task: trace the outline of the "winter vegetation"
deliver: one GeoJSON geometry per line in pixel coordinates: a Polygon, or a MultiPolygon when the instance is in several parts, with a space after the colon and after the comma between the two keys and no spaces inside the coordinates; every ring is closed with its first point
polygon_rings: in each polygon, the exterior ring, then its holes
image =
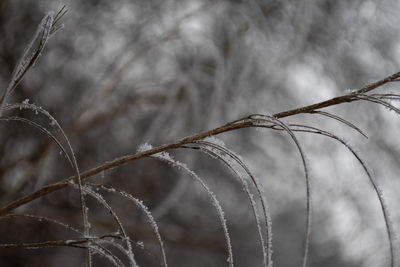
{"type": "Polygon", "coordinates": [[[400,32],[396,13],[400,8],[396,1],[317,1],[138,1],[90,1],[58,3],[48,0],[32,1],[0,1],[0,266],[298,266],[400,266],[400,249],[396,236],[400,226],[399,131],[400,32]]]}

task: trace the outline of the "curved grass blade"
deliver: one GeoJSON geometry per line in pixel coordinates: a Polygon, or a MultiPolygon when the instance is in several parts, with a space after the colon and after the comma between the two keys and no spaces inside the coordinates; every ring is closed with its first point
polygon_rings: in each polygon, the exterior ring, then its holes
{"type": "Polygon", "coordinates": [[[57,25],[60,19],[66,14],[67,10],[65,4],[56,15],[52,11],[47,13],[42,20],[37,29],[34,37],[30,43],[25,50],[24,53],[15,68],[11,76],[11,79],[7,87],[0,100],[0,115],[2,114],[3,108],[6,103],[8,97],[20,83],[25,75],[29,69],[33,67],[42,53],[47,42],[51,36],[61,29],[64,25],[57,25]]]}
{"type": "Polygon", "coordinates": [[[369,96],[377,98],[382,100],[399,101],[400,99],[400,95],[391,93],[387,93],[389,94],[370,94],[369,96]]]}
{"type": "MultiPolygon", "coordinates": [[[[51,218],[36,215],[28,214],[8,214],[3,216],[2,217],[1,215],[0,220],[5,219],[20,218],[24,218],[37,221],[40,222],[46,222],[54,224],[59,226],[67,230],[69,230],[78,234],[79,235],[83,235],[83,233],[77,229],[68,224],[59,221],[51,218]]],[[[91,239],[90,239],[92,243],[104,243],[109,244],[116,247],[117,248],[129,258],[129,255],[125,248],[124,248],[120,245],[118,243],[107,240],[108,237],[121,239],[125,240],[124,236],[112,234],[110,235],[104,235],[100,237],[91,237],[91,239]]],[[[18,244],[14,244],[15,247],[18,244]]],[[[72,241],[67,241],[70,242],[72,241]]]]}
{"type": "MultiPolygon", "coordinates": [[[[130,243],[130,239],[126,233],[126,232],[118,216],[101,195],[97,193],[92,190],[87,186],[82,186],[81,188],[83,192],[84,192],[92,197],[96,200],[110,213],[117,224],[122,235],[123,236],[127,246],[127,248],[129,255],[129,259],[132,266],[136,267],[138,266],[134,258],[132,247],[130,243]]],[[[71,183],[72,186],[76,188],[76,184],[71,183]]]]}
{"type": "MultiPolygon", "coordinates": [[[[4,111],[16,109],[28,109],[33,111],[38,114],[39,112],[45,116],[50,120],[51,124],[55,126],[59,130],[63,137],[70,151],[70,160],[72,161],[73,169],[75,173],[78,183],[80,198],[82,215],[84,227],[84,234],[87,238],[90,234],[90,226],[87,215],[87,210],[85,202],[84,195],[81,188],[82,184],[81,180],[80,173],[75,155],[71,144],[63,129],[55,118],[48,112],[42,108],[30,103],[24,103],[20,104],[14,104],[8,105],[4,107],[4,111]]],[[[88,252],[88,256],[87,265],[90,266],[90,252],[88,252]]]]}
{"type": "Polygon", "coordinates": [[[332,114],[328,112],[316,110],[315,111],[311,111],[308,113],[313,114],[318,114],[332,118],[352,128],[358,132],[366,138],[368,139],[367,135],[364,134],[363,131],[356,126],[352,123],[344,119],[339,116],[332,114]]]}
{"type": "Polygon", "coordinates": [[[394,230],[390,218],[390,214],[386,204],[386,202],[381,189],[380,188],[373,177],[366,164],[354,149],[350,145],[350,144],[343,139],[336,135],[330,132],[313,127],[309,126],[295,124],[291,124],[290,127],[299,127],[304,129],[291,129],[294,131],[299,131],[313,133],[323,135],[331,138],[338,141],[344,145],[354,156],[360,164],[368,177],[369,181],[371,184],[378,198],[380,204],[384,219],[389,243],[390,250],[391,266],[394,267],[394,254],[395,256],[394,247],[394,230]]]}
{"type": "Polygon", "coordinates": [[[13,117],[0,117],[0,121],[16,121],[25,123],[38,129],[52,139],[57,145],[61,150],[62,153],[64,154],[72,168],[74,168],[74,165],[68,153],[64,147],[58,139],[46,128],[39,124],[31,120],[21,117],[15,116],[11,116],[13,117]]]}
{"type": "Polygon", "coordinates": [[[399,109],[391,104],[376,97],[371,96],[367,95],[360,95],[356,97],[360,99],[361,100],[365,100],[370,102],[379,104],[387,108],[387,109],[395,111],[396,113],[400,115],[400,109],[399,109]]]}
{"type": "Polygon", "coordinates": [[[306,189],[306,229],[304,245],[303,265],[301,266],[306,267],[308,258],[311,228],[311,218],[312,208],[311,204],[312,200],[311,195],[311,185],[308,166],[304,152],[298,140],[293,132],[287,125],[277,118],[272,116],[262,115],[252,115],[248,117],[253,121],[254,127],[264,127],[263,125],[268,128],[275,126],[281,127],[284,131],[288,133],[291,138],[294,142],[300,154],[305,175],[306,189]]]}
{"type": "MultiPolygon", "coordinates": [[[[212,203],[218,215],[224,234],[227,246],[228,253],[228,257],[227,261],[230,267],[234,266],[232,247],[224,213],[224,212],[218,200],[215,195],[200,177],[194,172],[188,168],[185,164],[173,159],[167,152],[158,153],[150,156],[149,157],[157,159],[166,162],[179,169],[183,169],[193,178],[200,183],[205,190],[209,196],[212,203]]],[[[140,146],[139,151],[145,151],[151,148],[151,146],[147,144],[140,146]]]]}
{"type": "Polygon", "coordinates": [[[218,159],[226,165],[238,178],[242,185],[243,189],[248,197],[253,211],[259,235],[263,256],[265,266],[272,266],[272,240],[271,219],[269,214],[267,202],[264,196],[263,189],[258,180],[253,175],[240,157],[238,156],[232,151],[225,147],[222,142],[214,137],[209,137],[194,143],[202,145],[200,149],[212,156],[218,159]],[[257,193],[261,203],[264,215],[266,236],[266,245],[264,242],[259,216],[253,196],[250,191],[247,183],[245,179],[245,176],[249,177],[257,191],[257,193]],[[244,173],[233,166],[238,163],[239,167],[246,173],[244,173]],[[228,158],[224,157],[224,153],[228,158]]]}
{"type": "Polygon", "coordinates": [[[159,231],[158,226],[147,206],[145,206],[143,202],[140,200],[134,197],[130,194],[124,191],[119,190],[114,188],[108,187],[101,184],[86,183],[84,184],[89,185],[93,187],[99,188],[108,192],[111,193],[117,194],[122,197],[132,202],[143,211],[147,218],[157,238],[157,239],[160,249],[162,257],[162,264],[166,267],[167,267],[167,263],[165,250],[163,242],[159,231]]]}

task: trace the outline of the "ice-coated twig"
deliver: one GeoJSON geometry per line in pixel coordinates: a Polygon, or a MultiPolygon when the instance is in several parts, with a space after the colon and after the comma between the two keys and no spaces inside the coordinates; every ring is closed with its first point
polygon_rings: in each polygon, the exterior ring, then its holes
{"type": "Polygon", "coordinates": [[[29,69],[34,66],[36,62],[40,56],[47,42],[52,35],[62,28],[62,25],[57,25],[58,21],[64,16],[67,11],[66,7],[64,5],[60,10],[55,16],[53,11],[48,12],[44,17],[38,27],[34,37],[25,50],[24,53],[15,68],[11,76],[11,79],[9,83],[0,100],[0,117],[2,113],[4,105],[6,104],[8,96],[11,94],[21,81],[29,69]]]}
{"type": "MultiPolygon", "coordinates": [[[[129,255],[129,259],[131,264],[131,266],[136,267],[138,266],[134,258],[134,256],[132,248],[130,241],[130,239],[126,233],[124,227],[116,213],[114,211],[100,194],[95,192],[88,186],[83,186],[82,185],[81,190],[92,197],[96,200],[110,213],[117,224],[127,246],[127,251],[129,255]]],[[[71,185],[75,188],[77,187],[75,183],[71,183],[71,185]]],[[[79,188],[78,186],[78,190],[80,190],[79,188]]]]}
{"type": "Polygon", "coordinates": [[[390,249],[391,267],[395,267],[395,252],[394,245],[395,233],[392,222],[391,222],[389,209],[387,207],[385,199],[383,193],[381,189],[375,180],[363,159],[359,155],[356,151],[347,141],[340,137],[328,131],[322,130],[318,128],[304,125],[294,124],[290,124],[291,130],[295,131],[318,134],[329,137],[339,142],[347,148],[353,155],[357,160],[362,167],[370,182],[376,194],[380,204],[385,223],[388,239],[390,249]]]}
{"type": "MultiPolygon", "coordinates": [[[[4,111],[7,111],[17,109],[27,109],[31,110],[37,114],[42,114],[50,120],[51,124],[55,126],[59,130],[67,145],[70,154],[67,153],[65,148],[59,143],[58,139],[53,136],[46,128],[26,119],[20,120],[30,124],[38,128],[42,131],[50,136],[60,147],[65,154],[71,166],[74,171],[77,178],[78,185],[80,197],[81,208],[83,224],[84,224],[84,235],[87,237],[90,233],[90,226],[87,215],[87,210],[84,195],[81,189],[82,185],[80,173],[74,151],[68,137],[65,133],[63,129],[56,119],[47,111],[41,107],[35,105],[28,102],[27,100],[22,103],[13,104],[4,106],[4,111]]],[[[87,265],[90,266],[90,252],[88,252],[88,256],[87,265]]]]}
{"type": "MultiPolygon", "coordinates": [[[[225,217],[224,212],[218,200],[215,195],[211,190],[199,176],[194,172],[186,166],[186,164],[180,162],[174,159],[166,152],[162,152],[151,156],[152,157],[168,163],[177,168],[185,171],[193,178],[200,183],[205,190],[209,196],[212,204],[216,210],[223,230],[226,242],[228,253],[228,257],[227,261],[230,267],[234,266],[232,247],[229,232],[227,226],[225,217]]],[[[140,146],[139,151],[144,150],[151,148],[151,146],[147,144],[140,146]]]]}
{"type": "Polygon", "coordinates": [[[208,137],[194,143],[201,145],[200,150],[201,150],[223,162],[235,175],[239,180],[242,185],[242,187],[249,199],[255,219],[263,255],[264,265],[269,267],[272,266],[272,225],[267,203],[262,186],[254,175],[250,171],[242,159],[231,150],[227,148],[223,142],[215,137],[208,137]],[[262,206],[265,221],[266,241],[265,245],[264,241],[260,221],[254,198],[249,189],[247,182],[247,177],[251,180],[256,190],[262,206]]]}
{"type": "Polygon", "coordinates": [[[283,122],[278,118],[274,116],[257,114],[249,116],[251,120],[255,127],[262,127],[273,128],[277,126],[287,133],[288,133],[291,138],[295,144],[300,154],[304,171],[305,176],[306,192],[306,226],[304,246],[303,261],[303,267],[306,267],[308,258],[311,229],[312,202],[311,185],[309,169],[305,154],[297,138],[293,132],[286,123],[283,122]]]}
{"type": "MultiPolygon", "coordinates": [[[[275,129],[276,124],[269,122],[262,126],[254,124],[252,118],[258,114],[254,114],[224,124],[215,128],[185,137],[166,144],[155,147],[151,147],[133,154],[129,154],[112,160],[74,176],[68,177],[60,181],[43,187],[18,199],[8,203],[0,208],[0,216],[8,213],[23,205],[24,205],[53,192],[63,189],[68,186],[72,181],[77,182],[81,179],[86,179],[111,168],[115,168],[136,160],[154,155],[158,153],[177,148],[203,139],[209,136],[213,136],[227,132],[245,128],[256,127],[263,127],[275,129]]],[[[309,113],[313,111],[332,106],[336,106],[340,104],[354,102],[367,99],[356,98],[360,95],[364,94],[393,81],[400,77],[400,71],[385,78],[365,86],[360,89],[341,96],[336,97],[317,103],[277,113],[271,117],[278,119],[296,115],[309,113]]],[[[372,96],[378,98],[378,96],[372,96]]]]}
{"type": "Polygon", "coordinates": [[[379,104],[391,111],[395,111],[396,113],[400,115],[400,109],[385,101],[380,99],[380,98],[369,95],[360,95],[356,97],[359,99],[364,100],[365,100],[370,102],[379,104]]]}
{"type": "Polygon", "coordinates": [[[360,129],[352,123],[339,116],[333,114],[325,111],[321,111],[317,110],[318,111],[312,111],[308,113],[313,114],[319,114],[328,117],[332,118],[352,128],[358,132],[363,136],[366,138],[368,138],[366,134],[360,129]]]}
{"type": "Polygon", "coordinates": [[[148,208],[142,201],[134,197],[130,194],[124,191],[123,191],[110,187],[100,184],[88,183],[84,183],[93,187],[99,188],[106,191],[110,193],[116,194],[132,202],[143,211],[147,218],[152,228],[154,233],[156,236],[160,249],[162,257],[162,262],[165,267],[167,267],[167,263],[165,250],[163,242],[156,222],[148,208]]]}

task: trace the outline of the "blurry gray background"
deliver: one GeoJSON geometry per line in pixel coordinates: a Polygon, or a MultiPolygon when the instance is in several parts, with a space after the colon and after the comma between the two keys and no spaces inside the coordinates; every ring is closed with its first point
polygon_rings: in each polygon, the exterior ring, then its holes
{"type": "MultiPolygon", "coordinates": [[[[50,40],[42,56],[8,101],[21,102],[26,99],[48,110],[60,123],[71,140],[81,170],[86,170],[123,155],[135,153],[140,144],[160,145],[197,132],[204,131],[251,113],[271,114],[320,101],[343,94],[399,71],[400,55],[399,0],[374,1],[287,0],[209,1],[124,1],[120,0],[52,1],[0,0],[0,89],[5,90],[15,66],[45,13],[51,10],[58,11],[64,3],[69,11],[63,19],[65,27],[50,40]]],[[[389,266],[389,251],[384,222],[377,198],[360,166],[346,148],[327,138],[298,133],[298,137],[309,159],[313,188],[313,223],[310,249],[309,266],[389,266]]],[[[166,247],[169,266],[227,266],[224,236],[207,195],[189,176],[153,159],[143,159],[106,172],[91,179],[126,191],[143,200],[157,220],[166,247]]],[[[301,266],[305,226],[305,184],[299,153],[287,135],[269,130],[244,129],[221,135],[227,146],[239,154],[263,183],[273,220],[273,266],[301,266]]],[[[395,229],[399,230],[400,215],[399,121],[395,113],[369,103],[356,102],[326,109],[354,123],[368,135],[369,139],[335,121],[315,115],[305,115],[287,118],[285,122],[304,123],[332,131],[348,140],[367,163],[384,192],[395,229]]],[[[46,136],[23,124],[3,122],[0,126],[0,205],[74,174],[59,150],[46,136]]],[[[236,266],[261,266],[262,259],[251,210],[241,187],[222,164],[197,151],[177,150],[170,153],[202,176],[215,193],[223,206],[231,235],[236,266]]],[[[85,251],[71,248],[50,248],[41,250],[0,249],[0,266],[80,266],[84,261],[85,251]]],[[[35,201],[16,211],[52,217],[80,228],[79,195],[73,189],[66,189],[35,201]]],[[[0,220],[0,243],[29,242],[70,238],[69,233],[56,227],[21,219],[0,220]]],[[[131,237],[158,253],[153,235],[142,213],[133,205],[111,195],[105,195],[122,219],[131,237]]],[[[116,230],[111,217],[94,202],[89,202],[91,224],[99,233],[116,230]]],[[[158,266],[157,261],[136,247],[136,256],[140,266],[158,266]]],[[[23,109],[14,113],[39,121],[44,119],[23,109]]],[[[392,83],[377,91],[398,92],[398,84],[392,83]]],[[[94,260],[95,266],[108,266],[108,262],[97,256],[94,260]]]]}

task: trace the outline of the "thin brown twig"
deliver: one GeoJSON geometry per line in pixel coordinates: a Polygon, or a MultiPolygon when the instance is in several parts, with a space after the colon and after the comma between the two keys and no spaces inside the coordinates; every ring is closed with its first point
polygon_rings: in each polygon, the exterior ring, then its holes
{"type": "Polygon", "coordinates": [[[59,240],[49,241],[30,243],[16,243],[4,244],[0,244],[0,248],[42,248],[47,247],[68,246],[73,246],[86,243],[90,241],[90,239],[86,238],[82,239],[72,240],[59,240]]]}
{"type": "MultiPolygon", "coordinates": [[[[162,152],[171,149],[177,148],[183,145],[197,141],[209,136],[217,135],[225,132],[254,126],[251,120],[251,115],[235,120],[219,127],[207,131],[183,138],[172,143],[155,147],[149,150],[141,152],[131,155],[127,155],[101,165],[81,173],[80,178],[85,179],[106,170],[120,166],[132,161],[162,152]]],[[[400,77],[400,71],[381,80],[367,85],[356,91],[318,103],[290,110],[274,114],[273,117],[280,118],[306,113],[309,113],[316,110],[340,104],[352,102],[361,100],[357,96],[366,93],[384,85],[385,84],[394,81],[400,77]]],[[[78,177],[69,177],[59,182],[45,186],[38,190],[14,201],[0,208],[0,216],[8,213],[19,207],[36,199],[61,189],[67,187],[71,180],[78,182],[78,177]]]]}

